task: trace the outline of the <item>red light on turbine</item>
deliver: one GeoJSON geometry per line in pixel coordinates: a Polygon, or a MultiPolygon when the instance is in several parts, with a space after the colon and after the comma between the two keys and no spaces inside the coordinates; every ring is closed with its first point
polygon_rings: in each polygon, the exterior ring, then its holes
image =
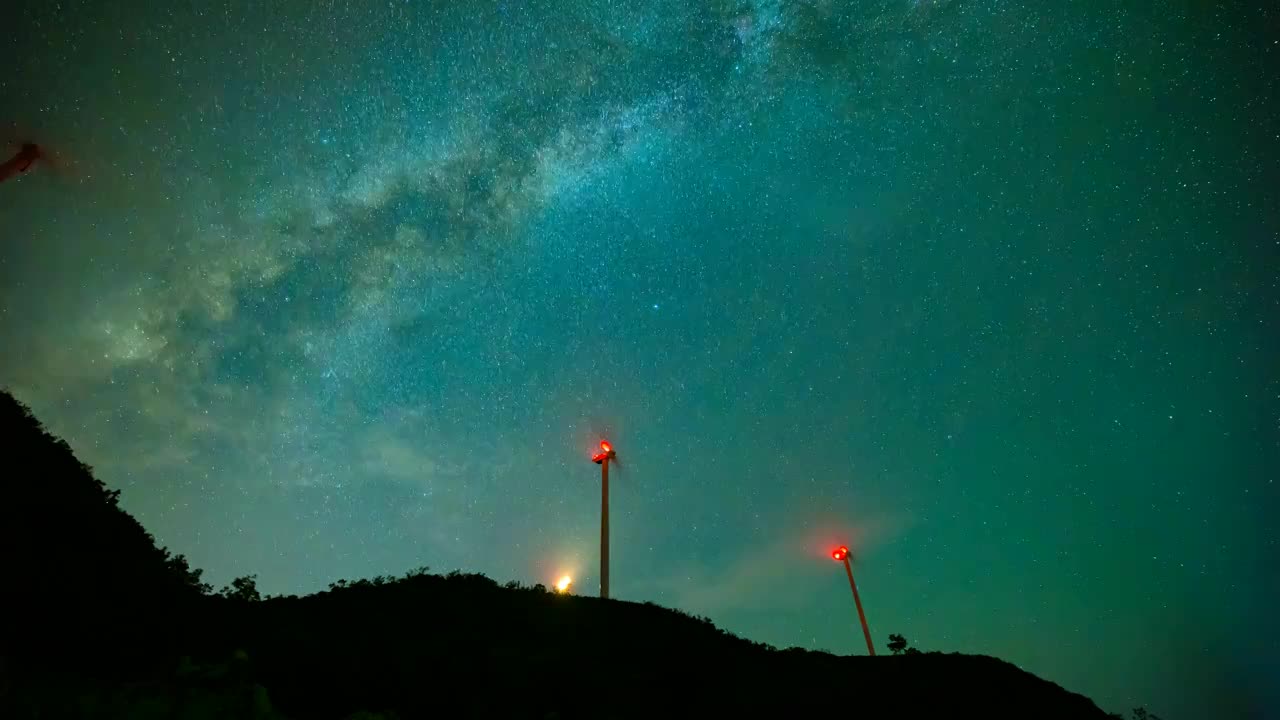
{"type": "Polygon", "coordinates": [[[592,456],[592,461],[597,464],[601,464],[607,457],[607,453],[598,453],[592,456]]]}
{"type": "Polygon", "coordinates": [[[838,561],[842,561],[847,557],[849,552],[847,546],[841,546],[831,553],[834,560],[838,561]]]}
{"type": "Polygon", "coordinates": [[[603,453],[607,454],[613,451],[611,444],[605,440],[600,441],[600,448],[603,453]]]}

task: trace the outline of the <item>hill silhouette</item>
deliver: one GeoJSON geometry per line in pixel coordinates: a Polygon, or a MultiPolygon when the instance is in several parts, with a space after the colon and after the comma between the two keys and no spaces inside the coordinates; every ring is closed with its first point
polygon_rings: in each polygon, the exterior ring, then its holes
{"type": "Polygon", "coordinates": [[[22,403],[0,392],[0,423],[7,460],[3,522],[6,571],[0,715],[6,718],[397,718],[448,717],[609,718],[860,715],[905,717],[1106,718],[1091,701],[992,657],[917,652],[889,657],[841,657],[798,649],[780,650],[734,636],[702,618],[655,605],[550,593],[541,586],[501,585],[479,574],[411,572],[403,577],[335,582],[329,590],[304,597],[260,598],[251,578],[242,578],[215,595],[183,558],[162,549],[64,442],[48,434],[22,403]]]}

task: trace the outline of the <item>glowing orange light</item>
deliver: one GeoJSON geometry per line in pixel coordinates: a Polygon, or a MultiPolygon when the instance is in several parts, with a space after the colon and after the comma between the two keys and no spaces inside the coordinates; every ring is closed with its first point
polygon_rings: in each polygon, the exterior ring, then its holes
{"type": "Polygon", "coordinates": [[[839,561],[843,560],[844,558],[848,556],[849,552],[847,546],[841,546],[831,553],[834,560],[839,561]]]}
{"type": "Polygon", "coordinates": [[[555,587],[558,593],[566,593],[572,585],[572,578],[568,575],[564,575],[556,582],[555,587]]]}
{"type": "Polygon", "coordinates": [[[601,440],[599,444],[601,452],[594,454],[591,459],[595,464],[602,464],[607,460],[614,457],[614,452],[610,443],[606,440],[601,440]]]}

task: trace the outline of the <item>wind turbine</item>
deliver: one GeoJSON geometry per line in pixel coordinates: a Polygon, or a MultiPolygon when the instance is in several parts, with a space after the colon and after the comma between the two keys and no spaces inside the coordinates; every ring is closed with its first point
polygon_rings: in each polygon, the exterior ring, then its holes
{"type": "Polygon", "coordinates": [[[870,656],[875,656],[874,646],[854,579],[851,567],[849,549],[845,546],[841,546],[832,551],[832,558],[837,561],[842,561],[848,577],[856,607],[870,656]]]}
{"type": "Polygon", "coordinates": [[[601,538],[600,561],[601,565],[600,586],[600,597],[607,600],[609,596],[609,518],[608,493],[609,466],[611,461],[616,462],[616,454],[608,440],[601,440],[599,444],[600,451],[592,456],[592,462],[601,465],[602,480],[601,485],[601,538]]]}

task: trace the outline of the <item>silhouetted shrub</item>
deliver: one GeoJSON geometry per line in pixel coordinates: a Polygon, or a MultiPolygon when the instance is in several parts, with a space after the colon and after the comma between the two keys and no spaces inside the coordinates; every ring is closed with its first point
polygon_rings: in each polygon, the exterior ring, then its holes
{"type": "Polygon", "coordinates": [[[908,642],[905,637],[899,634],[890,634],[887,646],[893,655],[900,655],[908,646],[908,642]]]}

